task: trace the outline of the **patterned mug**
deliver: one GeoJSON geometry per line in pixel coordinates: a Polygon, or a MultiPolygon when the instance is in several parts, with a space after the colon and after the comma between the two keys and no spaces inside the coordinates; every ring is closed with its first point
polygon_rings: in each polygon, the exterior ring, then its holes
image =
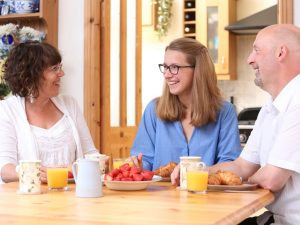
{"type": "Polygon", "coordinates": [[[19,189],[18,193],[23,194],[40,194],[41,192],[41,185],[40,174],[41,160],[20,160],[19,163],[16,168],[16,172],[18,173],[19,177],[19,189]]]}

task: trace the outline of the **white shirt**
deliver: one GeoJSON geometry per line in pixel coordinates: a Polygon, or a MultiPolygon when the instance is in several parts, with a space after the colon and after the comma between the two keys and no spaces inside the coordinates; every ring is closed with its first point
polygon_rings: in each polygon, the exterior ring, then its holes
{"type": "MultiPolygon", "coordinates": [[[[0,172],[4,165],[10,163],[17,165],[19,160],[25,159],[30,160],[40,159],[40,155],[37,143],[36,142],[34,134],[31,129],[31,127],[27,119],[25,108],[25,102],[24,98],[17,96],[12,96],[7,99],[0,101],[0,172]]],[[[82,158],[84,154],[91,153],[97,153],[97,150],[94,145],[88,128],[84,118],[75,99],[69,96],[59,96],[51,99],[58,109],[63,112],[64,116],[67,120],[72,134],[76,144],[76,149],[72,151],[76,151],[76,158],[82,158]]],[[[0,176],[0,183],[2,182],[1,175],[0,176]]]]}
{"type": "Polygon", "coordinates": [[[286,85],[273,102],[271,98],[262,108],[255,123],[254,128],[244,149],[241,154],[241,157],[249,161],[262,166],[268,164],[293,171],[293,173],[281,191],[275,193],[275,200],[267,208],[274,213],[274,217],[276,224],[282,224],[287,225],[291,224],[296,225],[300,225],[300,215],[299,211],[300,207],[300,124],[300,74],[286,85]]]}
{"type": "Polygon", "coordinates": [[[63,166],[67,166],[76,160],[76,143],[72,133],[72,128],[67,118],[64,114],[63,117],[49,129],[40,128],[32,125],[30,126],[33,133],[39,154],[39,159],[43,162],[42,165],[45,166],[50,167],[54,165],[63,166]]]}

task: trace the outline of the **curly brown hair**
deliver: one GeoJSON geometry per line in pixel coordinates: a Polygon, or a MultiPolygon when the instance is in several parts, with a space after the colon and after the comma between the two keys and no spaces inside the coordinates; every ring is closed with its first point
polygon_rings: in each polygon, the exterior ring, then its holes
{"type": "Polygon", "coordinates": [[[39,96],[39,87],[41,82],[44,78],[43,74],[46,69],[54,65],[60,64],[62,59],[58,50],[53,46],[48,43],[44,42],[32,41],[28,41],[30,42],[21,43],[16,46],[11,50],[9,55],[5,63],[4,68],[4,79],[6,83],[9,87],[13,95],[18,95],[24,97],[31,96],[35,98],[39,96]]]}

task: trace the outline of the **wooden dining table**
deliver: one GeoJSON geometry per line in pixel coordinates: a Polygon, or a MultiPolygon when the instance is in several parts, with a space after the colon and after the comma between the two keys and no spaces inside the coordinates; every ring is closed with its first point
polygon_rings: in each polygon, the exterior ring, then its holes
{"type": "Polygon", "coordinates": [[[146,189],[137,191],[120,191],[110,190],[103,186],[103,196],[98,198],[80,198],[75,196],[75,184],[69,184],[69,191],[47,191],[47,185],[42,186],[43,194],[31,195],[17,194],[18,182],[14,182],[0,185],[0,224],[19,225],[48,225],[52,224],[59,225],[76,225],[83,224],[87,225],[104,224],[122,224],[129,225],[158,224],[187,225],[191,224],[206,225],[232,225],[238,223],[273,201],[274,197],[270,191],[262,189],[257,189],[252,191],[238,192],[213,191],[206,194],[196,194],[180,190],[172,185],[168,182],[158,182],[150,184],[146,189]]]}

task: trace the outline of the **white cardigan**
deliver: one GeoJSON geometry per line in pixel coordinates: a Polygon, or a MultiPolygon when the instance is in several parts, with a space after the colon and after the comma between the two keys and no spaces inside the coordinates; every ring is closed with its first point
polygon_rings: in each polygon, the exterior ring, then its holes
{"type": "MultiPolygon", "coordinates": [[[[22,97],[16,96],[12,96],[7,99],[0,101],[0,172],[3,166],[9,163],[17,165],[19,160],[25,159],[29,160],[38,159],[39,155],[38,152],[32,131],[31,131],[29,122],[28,122],[25,110],[25,99],[22,97]]],[[[71,125],[73,134],[76,144],[76,158],[82,158],[84,154],[97,152],[84,118],[76,101],[71,96],[59,96],[51,99],[58,109],[63,112],[68,119],[71,125]]],[[[1,173],[0,174],[0,183],[2,182],[1,173]]]]}

